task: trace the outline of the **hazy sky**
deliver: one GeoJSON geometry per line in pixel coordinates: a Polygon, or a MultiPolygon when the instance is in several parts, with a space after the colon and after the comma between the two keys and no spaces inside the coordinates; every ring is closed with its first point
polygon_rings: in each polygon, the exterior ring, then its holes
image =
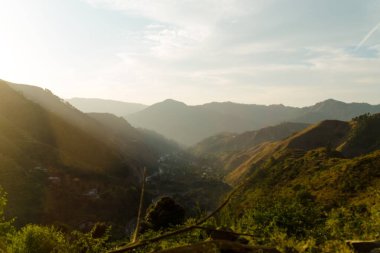
{"type": "Polygon", "coordinates": [[[329,98],[347,101],[380,103],[380,0],[195,0],[0,0],[0,79],[36,85],[50,89],[60,97],[98,97],[150,104],[169,98],[180,100],[190,104],[197,104],[213,101],[230,101],[263,104],[309,105],[315,102],[329,98]]]}

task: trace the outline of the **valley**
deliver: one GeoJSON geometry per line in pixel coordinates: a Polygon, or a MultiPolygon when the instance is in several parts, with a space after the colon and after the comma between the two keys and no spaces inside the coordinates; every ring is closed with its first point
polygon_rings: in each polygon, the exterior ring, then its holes
{"type": "Polygon", "coordinates": [[[271,0],[176,0],[0,0],[0,253],[380,253],[380,0],[355,1],[271,0]]]}
{"type": "MultiPolygon", "coordinates": [[[[327,106],[332,118],[315,123],[310,118],[299,123],[285,122],[271,126],[267,120],[256,124],[268,125],[257,130],[239,132],[224,132],[210,136],[190,147],[186,147],[174,141],[177,131],[168,138],[151,130],[135,127],[122,117],[114,115],[110,112],[82,112],[49,91],[35,86],[13,84],[2,81],[0,85],[0,180],[2,200],[7,199],[2,225],[7,224],[15,229],[28,228],[30,222],[39,225],[35,229],[43,229],[53,225],[60,234],[88,236],[92,246],[99,242],[99,250],[123,250],[135,232],[144,167],[147,171],[142,205],[143,217],[142,228],[138,233],[144,239],[136,244],[136,252],[151,252],[183,245],[197,245],[213,231],[220,233],[235,233],[245,244],[275,248],[283,252],[291,248],[301,253],[304,246],[318,250],[330,248],[337,251],[349,250],[342,239],[376,239],[380,230],[380,162],[380,114],[371,114],[377,107],[356,104],[342,105],[345,109],[335,113],[328,104],[337,105],[335,101],[323,102],[313,109],[327,106]],[[99,240],[91,235],[98,224],[109,227],[99,240]],[[184,232],[166,238],[166,233],[184,228],[184,232]],[[176,208],[185,210],[175,222],[176,208]],[[363,110],[367,112],[346,121],[338,119],[360,114],[363,110]],[[164,238],[145,245],[144,240],[153,240],[156,236],[164,238]],[[169,223],[158,226],[154,224],[167,218],[169,223]],[[156,212],[159,218],[148,218],[156,212]],[[344,115],[334,116],[347,109],[344,115]],[[3,222],[13,219],[12,225],[3,222]],[[166,210],[165,203],[173,206],[166,210]]],[[[79,249],[79,241],[72,235],[66,240],[79,249]]],[[[185,128],[175,125],[181,132],[194,133],[196,129],[185,128]]],[[[176,107],[178,102],[170,102],[172,106],[176,107]]],[[[219,121],[218,126],[227,127],[219,121]]]]}

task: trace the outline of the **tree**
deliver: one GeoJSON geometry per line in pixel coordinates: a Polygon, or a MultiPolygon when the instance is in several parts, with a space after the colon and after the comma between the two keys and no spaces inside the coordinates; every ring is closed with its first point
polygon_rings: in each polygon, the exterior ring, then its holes
{"type": "Polygon", "coordinates": [[[168,227],[171,225],[177,225],[183,223],[185,218],[185,209],[174,201],[171,197],[163,197],[148,208],[145,219],[148,224],[155,230],[168,227]]]}

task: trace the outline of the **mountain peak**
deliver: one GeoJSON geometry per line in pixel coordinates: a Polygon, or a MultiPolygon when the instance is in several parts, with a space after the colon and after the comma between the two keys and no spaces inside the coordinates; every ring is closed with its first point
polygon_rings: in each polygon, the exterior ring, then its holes
{"type": "Polygon", "coordinates": [[[341,101],[340,101],[333,99],[329,98],[331,99],[329,99],[319,102],[312,106],[311,106],[307,108],[312,108],[314,110],[320,110],[335,109],[337,107],[341,107],[347,105],[347,104],[341,101]]]}
{"type": "Polygon", "coordinates": [[[166,103],[177,104],[181,104],[185,105],[185,103],[183,103],[183,102],[172,99],[167,99],[161,102],[162,103],[166,103]]]}
{"type": "Polygon", "coordinates": [[[319,102],[322,103],[334,104],[339,103],[344,103],[344,102],[330,98],[328,99],[327,99],[323,101],[319,102]]]}
{"type": "Polygon", "coordinates": [[[156,106],[163,107],[184,107],[188,106],[184,103],[173,99],[167,99],[161,102],[155,103],[157,104],[152,105],[152,107],[158,107],[156,106]]]}

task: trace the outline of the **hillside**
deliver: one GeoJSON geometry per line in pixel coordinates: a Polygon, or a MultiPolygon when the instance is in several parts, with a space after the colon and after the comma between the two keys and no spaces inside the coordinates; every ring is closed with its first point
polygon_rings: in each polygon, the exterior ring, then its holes
{"type": "MultiPolygon", "coordinates": [[[[14,89],[18,91],[28,99],[42,107],[45,110],[57,116],[75,127],[99,140],[116,151],[113,152],[122,157],[123,161],[135,170],[139,170],[146,165],[148,168],[155,167],[157,160],[161,154],[152,154],[149,147],[140,140],[140,144],[136,145],[136,136],[137,130],[121,120],[123,129],[123,135],[121,139],[120,136],[115,136],[119,133],[114,128],[112,122],[117,122],[116,118],[109,114],[107,119],[112,119],[111,121],[101,120],[101,117],[94,118],[91,114],[88,115],[80,111],[62,99],[56,96],[50,91],[35,86],[15,84],[8,84],[14,89]]],[[[75,146],[76,144],[73,138],[72,140],[75,146]]],[[[103,116],[108,114],[98,114],[103,116]]]]}
{"type": "Polygon", "coordinates": [[[311,248],[318,252],[360,252],[351,250],[346,244],[345,240],[354,240],[375,241],[379,239],[378,233],[380,226],[380,154],[379,150],[353,158],[346,158],[338,157],[325,148],[318,148],[303,153],[289,150],[285,152],[276,153],[276,157],[251,168],[251,172],[244,180],[244,184],[233,200],[220,216],[220,220],[223,221],[223,217],[229,217],[227,222],[216,223],[232,228],[240,233],[248,233],[254,236],[253,244],[269,245],[277,248],[284,252],[291,247],[298,250],[293,252],[302,252],[306,248],[311,248]]]}
{"type": "Polygon", "coordinates": [[[350,239],[378,239],[378,233],[380,226],[380,161],[380,114],[370,116],[366,115],[359,117],[350,122],[334,121],[324,121],[282,141],[277,142],[261,147],[254,152],[250,161],[244,164],[245,171],[240,167],[226,178],[231,182],[242,187],[224,215],[232,215],[235,223],[235,228],[239,227],[240,232],[248,232],[256,235],[256,241],[265,244],[282,243],[275,238],[275,234],[282,233],[283,238],[288,238],[286,243],[296,246],[291,240],[301,241],[312,238],[316,240],[315,247],[324,252],[345,252],[338,242],[350,239]],[[324,243],[329,243],[331,248],[327,249],[324,243]],[[258,160],[253,157],[262,156],[258,160]],[[247,230],[248,226],[253,229],[247,230]]]}
{"type": "Polygon", "coordinates": [[[109,113],[113,114],[117,116],[123,116],[140,111],[146,108],[147,106],[142,104],[125,102],[112,100],[93,98],[73,98],[65,100],[75,107],[83,112],[88,113],[109,113]]]}
{"type": "Polygon", "coordinates": [[[194,214],[198,209],[207,210],[215,206],[220,196],[228,190],[229,186],[215,179],[212,172],[194,157],[181,149],[179,145],[152,131],[134,128],[123,118],[107,113],[83,113],[50,92],[37,87],[0,82],[0,185],[8,194],[7,216],[17,217],[16,225],[21,226],[27,223],[46,224],[86,230],[97,221],[104,221],[113,226],[113,233],[120,237],[130,230],[125,228],[132,223],[137,212],[138,198],[142,168],[147,167],[149,180],[144,201],[144,207],[160,196],[170,196],[187,208],[187,215],[194,214]],[[201,196],[206,194],[210,196],[207,200],[201,196]]]}
{"type": "Polygon", "coordinates": [[[229,102],[219,103],[215,102],[202,105],[190,106],[180,102],[169,99],[151,106],[138,112],[126,116],[127,120],[134,126],[140,127],[153,130],[167,137],[186,145],[193,145],[208,137],[224,132],[241,133],[248,131],[257,130],[266,127],[286,122],[316,123],[320,121],[328,119],[347,120],[365,113],[373,113],[380,112],[380,105],[373,105],[362,103],[346,103],[330,99],[308,107],[299,108],[280,105],[269,105],[269,106],[249,104],[240,104],[229,102]]]}
{"type": "Polygon", "coordinates": [[[260,167],[269,158],[273,161],[282,154],[292,153],[302,155],[312,150],[320,148],[325,148],[331,155],[341,158],[348,159],[369,153],[380,149],[380,128],[378,127],[380,123],[380,114],[363,115],[348,122],[333,120],[328,120],[309,127],[304,130],[297,133],[282,141],[267,143],[258,146],[249,152],[249,158],[242,163],[226,177],[229,182],[239,183],[247,174],[252,173],[256,166],[260,167]]]}
{"type": "Polygon", "coordinates": [[[0,184],[8,194],[9,205],[6,213],[12,217],[17,217],[17,226],[32,222],[42,224],[62,224],[75,227],[91,225],[95,221],[101,220],[115,223],[114,229],[118,230],[136,214],[138,187],[141,175],[141,168],[146,167],[152,171],[157,169],[158,159],[168,151],[178,150],[178,146],[156,136],[153,138],[133,128],[124,120],[112,115],[90,116],[81,112],[46,90],[32,86],[12,84],[0,81],[0,184]],[[73,205],[77,208],[65,208],[73,205]]]}
{"type": "Polygon", "coordinates": [[[223,169],[222,173],[226,173],[233,169],[245,159],[249,159],[247,153],[251,149],[262,143],[277,141],[285,138],[307,127],[309,124],[299,123],[283,123],[278,125],[264,128],[256,131],[250,131],[240,134],[226,133],[213,136],[205,139],[191,148],[191,150],[196,156],[213,162],[213,167],[223,169]]]}
{"type": "Polygon", "coordinates": [[[141,159],[146,162],[146,165],[153,173],[156,172],[157,162],[161,156],[180,151],[181,149],[179,145],[173,141],[171,141],[160,135],[152,131],[148,131],[143,129],[137,129],[131,126],[124,118],[115,116],[115,115],[107,113],[90,113],[86,114],[107,128],[113,137],[112,142],[115,143],[122,152],[132,159],[141,159]]]}

